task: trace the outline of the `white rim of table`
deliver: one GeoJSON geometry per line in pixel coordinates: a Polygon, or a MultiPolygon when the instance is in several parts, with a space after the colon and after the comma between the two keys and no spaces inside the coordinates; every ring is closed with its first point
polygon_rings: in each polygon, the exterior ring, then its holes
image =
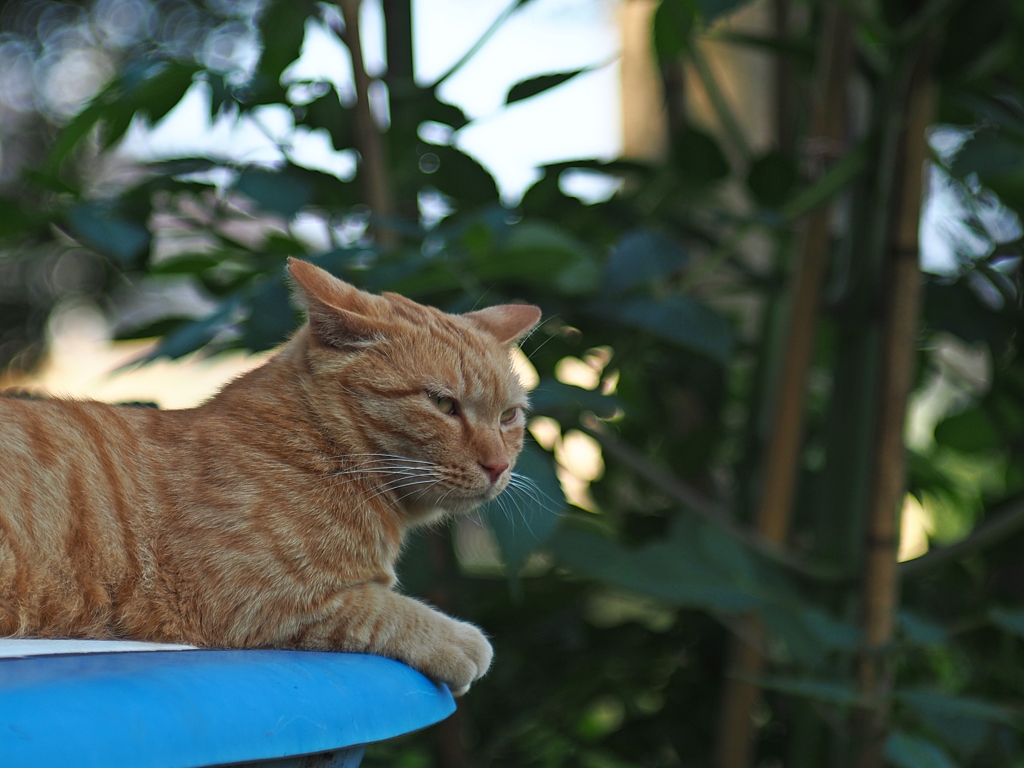
{"type": "Polygon", "coordinates": [[[112,653],[197,650],[195,646],[188,645],[115,640],[47,639],[17,638],[0,638],[0,658],[20,658],[36,656],[72,655],[94,653],[112,653]]]}

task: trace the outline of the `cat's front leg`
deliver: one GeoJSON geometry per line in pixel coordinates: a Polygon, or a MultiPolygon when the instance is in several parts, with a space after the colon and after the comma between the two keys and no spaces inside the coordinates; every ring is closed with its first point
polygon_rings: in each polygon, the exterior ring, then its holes
{"type": "Polygon", "coordinates": [[[403,661],[435,680],[448,684],[454,695],[461,695],[489,669],[493,653],[492,647],[481,631],[472,624],[456,620],[412,598],[398,594],[381,583],[365,583],[347,588],[332,601],[326,616],[305,628],[294,638],[292,645],[306,649],[334,650],[377,654],[403,661]]]}

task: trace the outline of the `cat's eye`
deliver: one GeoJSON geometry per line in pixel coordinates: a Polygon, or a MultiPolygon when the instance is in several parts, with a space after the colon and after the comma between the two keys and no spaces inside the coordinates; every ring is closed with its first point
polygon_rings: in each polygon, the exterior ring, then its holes
{"type": "Polygon", "coordinates": [[[431,393],[429,396],[434,405],[443,413],[447,415],[455,415],[457,411],[457,403],[453,398],[439,394],[431,393]]]}
{"type": "Polygon", "coordinates": [[[514,421],[517,417],[519,413],[519,407],[513,407],[508,409],[501,414],[500,419],[503,424],[508,424],[514,421]]]}

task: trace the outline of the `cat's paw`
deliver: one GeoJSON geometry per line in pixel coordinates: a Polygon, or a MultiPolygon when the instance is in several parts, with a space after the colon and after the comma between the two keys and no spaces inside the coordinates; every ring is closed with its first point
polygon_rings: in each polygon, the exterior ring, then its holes
{"type": "Polygon", "coordinates": [[[468,690],[471,684],[484,675],[490,666],[493,655],[493,650],[488,640],[478,628],[469,623],[448,619],[443,643],[431,649],[426,662],[424,672],[434,679],[446,683],[454,696],[460,696],[468,690]]]}

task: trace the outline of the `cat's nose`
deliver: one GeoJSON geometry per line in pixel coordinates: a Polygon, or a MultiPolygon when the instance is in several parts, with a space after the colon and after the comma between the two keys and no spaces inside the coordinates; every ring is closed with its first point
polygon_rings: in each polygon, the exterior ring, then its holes
{"type": "Polygon", "coordinates": [[[480,465],[488,475],[491,482],[495,483],[508,468],[509,464],[508,462],[498,463],[488,465],[480,461],[480,465]]]}

